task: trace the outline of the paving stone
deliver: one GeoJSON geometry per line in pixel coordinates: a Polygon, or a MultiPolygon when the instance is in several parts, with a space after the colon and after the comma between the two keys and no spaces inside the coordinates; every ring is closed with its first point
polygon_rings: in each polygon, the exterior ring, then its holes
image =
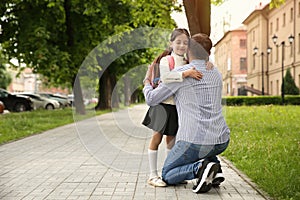
{"type": "MultiPolygon", "coordinates": [[[[131,108],[125,109],[120,111],[99,116],[50,130],[40,134],[0,146],[0,200],[7,200],[58,200],[62,199],[75,200],[81,199],[88,200],[167,200],[181,199],[186,200],[219,200],[258,200],[269,199],[258,190],[252,182],[235,168],[229,161],[221,157],[221,164],[226,180],[219,188],[215,188],[204,194],[196,194],[192,192],[193,185],[191,181],[185,185],[173,186],[161,188],[151,186],[147,184],[149,168],[147,154],[148,144],[152,133],[140,124],[147,110],[147,105],[138,105],[131,108]]],[[[164,141],[159,150],[158,166],[161,170],[165,156],[164,141]]]]}

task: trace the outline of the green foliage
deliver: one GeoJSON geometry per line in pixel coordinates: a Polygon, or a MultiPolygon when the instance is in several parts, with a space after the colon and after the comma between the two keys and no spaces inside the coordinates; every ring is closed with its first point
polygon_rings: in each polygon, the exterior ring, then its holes
{"type": "Polygon", "coordinates": [[[288,69],[284,78],[284,88],[285,94],[295,95],[299,95],[299,89],[296,85],[294,80],[291,74],[290,69],[288,69]]]}
{"type": "MultiPolygon", "coordinates": [[[[10,75],[6,70],[6,68],[4,64],[4,58],[3,60],[0,56],[0,88],[6,89],[9,84],[11,83],[12,79],[10,75]]],[[[0,53],[1,55],[1,51],[0,53]]]]}
{"type": "MultiPolygon", "coordinates": [[[[223,97],[222,100],[222,104],[225,105],[230,106],[234,106],[249,105],[247,106],[256,105],[272,105],[270,104],[276,105],[280,105],[282,102],[281,96],[230,96],[226,97],[223,97]]],[[[299,95],[295,96],[296,95],[291,96],[287,95],[286,97],[285,95],[285,104],[290,105],[300,105],[300,97],[299,95]]]]}
{"type": "Polygon", "coordinates": [[[226,121],[231,130],[231,139],[229,147],[223,154],[227,159],[232,161],[236,167],[242,171],[256,183],[262,190],[266,192],[275,199],[286,200],[295,200],[300,198],[300,179],[299,175],[300,149],[300,125],[299,121],[300,111],[300,106],[276,106],[270,105],[268,106],[257,106],[225,107],[226,121]]]}

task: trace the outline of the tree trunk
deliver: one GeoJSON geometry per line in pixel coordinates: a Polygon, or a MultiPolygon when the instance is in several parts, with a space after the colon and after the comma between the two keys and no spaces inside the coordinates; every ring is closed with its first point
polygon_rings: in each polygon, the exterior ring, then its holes
{"type": "Polygon", "coordinates": [[[131,104],[131,100],[130,95],[131,97],[130,84],[130,79],[126,73],[123,79],[124,83],[124,97],[125,101],[124,99],[125,103],[124,101],[125,106],[129,106],[131,104]]]}
{"type": "Polygon", "coordinates": [[[183,0],[183,2],[185,10],[189,28],[191,35],[193,35],[197,33],[204,33],[208,35],[209,37],[210,33],[210,22],[211,4],[210,0],[183,0]]]}
{"type": "MultiPolygon", "coordinates": [[[[66,21],[65,23],[66,25],[67,45],[69,52],[72,52],[72,50],[74,46],[74,39],[73,34],[74,36],[73,27],[71,16],[71,0],[65,0],[64,2],[64,6],[66,21]]],[[[76,113],[81,114],[85,114],[85,108],[83,102],[82,90],[81,89],[80,80],[78,76],[76,76],[75,79],[73,86],[74,100],[74,104],[76,111],[76,113]]],[[[73,69],[74,66],[70,66],[70,69],[73,69]]],[[[71,55],[73,54],[71,53],[70,53],[71,55]]]]}
{"type": "Polygon", "coordinates": [[[85,113],[85,109],[84,105],[82,92],[80,82],[80,78],[77,76],[76,76],[73,88],[74,98],[74,104],[76,111],[77,114],[81,114],[83,115],[87,113],[85,113]]]}
{"type": "Polygon", "coordinates": [[[111,109],[112,107],[111,101],[112,97],[112,87],[110,78],[109,73],[107,68],[103,73],[101,77],[100,76],[99,85],[99,99],[98,104],[95,109],[100,110],[111,109]]]}
{"type": "Polygon", "coordinates": [[[117,85],[116,87],[117,81],[116,76],[112,73],[110,73],[110,78],[113,91],[112,98],[112,107],[115,108],[119,108],[119,103],[120,101],[118,91],[117,85]]]}

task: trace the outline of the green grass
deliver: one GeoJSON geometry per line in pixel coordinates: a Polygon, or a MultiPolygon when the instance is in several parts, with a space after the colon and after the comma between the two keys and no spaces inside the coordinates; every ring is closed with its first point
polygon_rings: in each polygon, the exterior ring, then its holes
{"type": "MultiPolygon", "coordinates": [[[[300,200],[300,106],[241,106],[239,107],[225,107],[224,113],[227,123],[231,130],[231,141],[229,147],[222,155],[231,161],[238,169],[242,171],[249,177],[264,191],[276,200],[300,200]]],[[[63,110],[55,110],[51,111],[41,110],[32,112],[16,113],[12,113],[5,115],[0,115],[0,144],[16,140],[30,135],[39,133],[60,126],[74,122],[72,109],[68,108],[63,110]]],[[[76,114],[76,120],[84,119],[92,116],[96,113],[87,109],[87,115],[81,116],[76,114]]],[[[96,112],[97,115],[108,112],[96,112]]]]}
{"type": "Polygon", "coordinates": [[[293,200],[300,199],[300,136],[300,106],[253,106],[249,107],[244,106],[240,107],[226,107],[225,112],[226,121],[231,130],[231,142],[228,148],[222,155],[234,163],[237,168],[242,171],[256,183],[260,188],[268,193],[272,198],[283,200],[293,200]]]}
{"type": "MultiPolygon", "coordinates": [[[[74,122],[74,116],[76,119],[76,121],[85,119],[95,115],[94,111],[90,109],[86,109],[86,115],[77,115],[73,116],[73,112],[71,108],[67,108],[62,110],[37,110],[29,112],[15,113],[4,114],[0,115],[0,144],[9,142],[23,138],[27,136],[40,133],[44,131],[64,125],[69,124],[74,122]]],[[[97,111],[97,115],[108,112],[107,110],[105,111],[97,111]]]]}

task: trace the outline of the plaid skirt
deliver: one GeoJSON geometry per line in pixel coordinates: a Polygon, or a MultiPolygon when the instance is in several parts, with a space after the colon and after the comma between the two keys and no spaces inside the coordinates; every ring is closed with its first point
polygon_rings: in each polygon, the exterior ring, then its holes
{"type": "Polygon", "coordinates": [[[168,135],[175,136],[177,132],[178,128],[178,117],[176,107],[175,105],[165,104],[161,103],[161,104],[155,106],[151,106],[148,110],[142,124],[151,129],[164,135],[168,135]]]}

